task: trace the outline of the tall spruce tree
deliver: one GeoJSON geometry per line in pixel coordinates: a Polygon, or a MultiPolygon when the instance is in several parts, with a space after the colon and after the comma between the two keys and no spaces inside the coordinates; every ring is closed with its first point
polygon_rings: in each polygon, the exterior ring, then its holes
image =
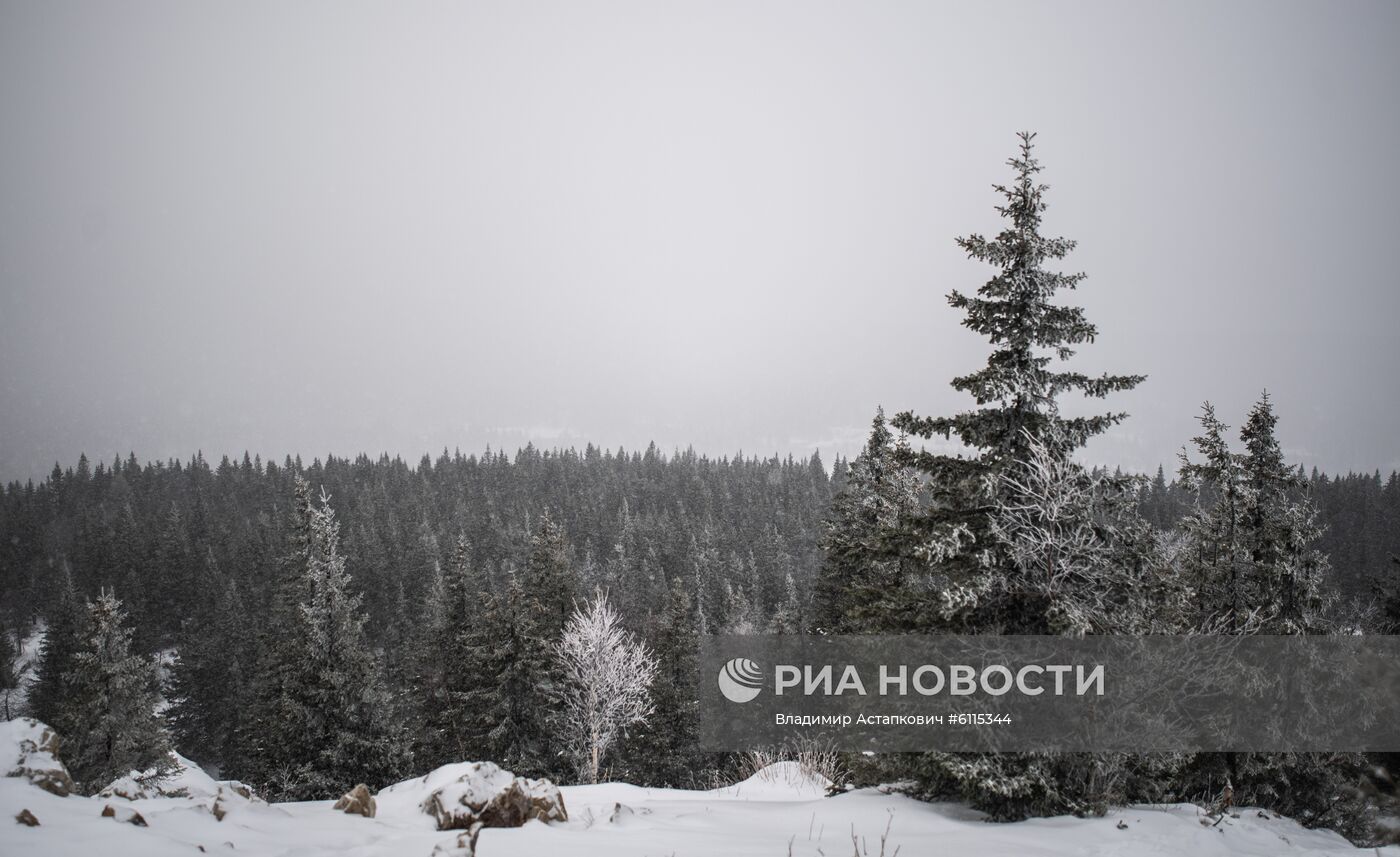
{"type": "Polygon", "coordinates": [[[916,474],[897,460],[898,450],[880,407],[873,421],[871,433],[862,452],[850,464],[844,485],[832,502],[832,508],[821,537],[822,563],[817,574],[811,628],[818,633],[842,634],[875,631],[888,624],[901,624],[886,612],[899,606],[888,602],[888,594],[901,582],[901,567],[908,561],[889,548],[886,536],[919,511],[920,487],[916,474]]]}
{"type": "Polygon", "coordinates": [[[1243,499],[1241,495],[1242,476],[1239,457],[1231,451],[1225,434],[1228,428],[1217,416],[1213,404],[1206,402],[1198,419],[1203,429],[1192,441],[1200,458],[1194,461],[1182,450],[1179,475],[1183,486],[1194,495],[1194,506],[1179,523],[1186,540],[1180,555],[1183,573],[1194,590],[1194,626],[1200,630],[1238,633],[1246,627],[1249,619],[1243,593],[1243,499]]]}
{"type": "MultiPolygon", "coordinates": [[[[892,420],[895,428],[920,438],[954,440],[968,450],[964,455],[905,450],[897,458],[924,476],[929,499],[921,513],[906,518],[884,536],[903,556],[917,561],[885,595],[880,632],[1012,634],[1082,633],[1082,623],[1065,621],[1065,610],[1050,599],[1030,568],[997,533],[993,520],[999,511],[1035,503],[1021,482],[1006,475],[1036,458],[1036,448],[1048,449],[1051,459],[1062,460],[1127,416],[1121,412],[1069,418],[1060,413],[1059,398],[1069,392],[1096,399],[1137,386],[1144,376],[1106,374],[1094,377],[1055,365],[1073,358],[1077,346],[1093,341],[1098,332],[1081,308],[1056,302],[1059,293],[1075,289],[1086,275],[1046,270],[1045,263],[1063,258],[1076,246],[1073,240],[1040,235],[1047,187],[1036,180],[1041,167],[1033,155],[1034,134],[1022,132],[1019,156],[1008,160],[1015,174],[1013,184],[993,186],[1004,201],[996,210],[1008,223],[993,239],[974,234],[957,241],[971,259],[996,266],[998,272],[971,296],[953,290],[948,304],[964,313],[963,326],[987,338],[993,348],[983,368],[952,380],[953,387],[972,396],[977,408],[953,416],[924,417],[905,411],[892,420]]],[[[1100,802],[1086,787],[1096,778],[1071,758],[1052,754],[960,755],[932,753],[896,762],[896,775],[911,776],[926,797],[958,797],[1000,819],[1083,810],[1100,802]]]]}
{"type": "Polygon", "coordinates": [[[495,660],[500,668],[497,673],[512,690],[502,710],[506,715],[492,731],[492,743],[518,759],[522,770],[559,777],[570,769],[562,749],[554,739],[550,702],[562,676],[552,653],[573,613],[579,591],[578,577],[570,562],[564,530],[546,513],[532,538],[524,572],[519,580],[512,574],[509,588],[519,587],[518,608],[507,611],[512,638],[499,641],[495,660]]]}
{"type": "Polygon", "coordinates": [[[168,717],[180,753],[203,765],[236,771],[239,767],[237,738],[245,688],[245,665],[241,662],[246,616],[235,582],[221,573],[211,551],[206,557],[199,587],[206,596],[182,629],[178,656],[171,673],[171,706],[168,717]]]}
{"type": "MultiPolygon", "coordinates": [[[[1195,509],[1182,520],[1186,543],[1181,553],[1184,577],[1195,587],[1193,631],[1228,634],[1300,635],[1329,631],[1321,583],[1328,570],[1327,559],[1315,546],[1322,533],[1304,481],[1286,463],[1276,436],[1277,419],[1267,393],[1251,409],[1240,434],[1244,453],[1232,453],[1225,437],[1226,428],[1208,402],[1203,408],[1202,434],[1193,440],[1201,460],[1193,461],[1182,453],[1182,480],[1196,495],[1195,509]]],[[[1182,765],[1177,791],[1186,794],[1216,794],[1229,784],[1236,802],[1267,807],[1294,817],[1309,826],[1325,823],[1354,835],[1367,827],[1367,810],[1358,787],[1367,766],[1358,753],[1232,753],[1195,753],[1182,765]]]]}
{"type": "Polygon", "coordinates": [[[529,776],[556,775],[566,767],[563,756],[550,740],[548,695],[555,679],[549,650],[551,639],[541,633],[539,615],[544,612],[532,591],[524,588],[513,570],[508,570],[504,587],[488,596],[484,615],[466,641],[469,662],[479,667],[480,683],[464,695],[467,708],[486,721],[485,744],[490,758],[516,773],[529,776]]]}
{"type": "Polygon", "coordinates": [[[173,764],[163,719],[155,713],[159,690],[155,664],[151,659],[132,652],[131,635],[120,601],[111,593],[106,593],[87,605],[87,614],[80,637],[81,642],[67,676],[64,706],[70,714],[60,718],[67,730],[62,732],[61,755],[80,790],[90,794],[131,771],[149,772],[156,778],[168,773],[173,764]]]}
{"type": "Polygon", "coordinates": [[[424,771],[445,764],[477,758],[486,750],[484,719],[474,692],[483,682],[480,646],[489,643],[490,624],[484,622],[479,600],[486,594],[485,581],[476,573],[466,535],[459,535],[447,568],[430,593],[429,621],[419,647],[418,688],[421,715],[415,760],[424,771]]]}
{"type": "Polygon", "coordinates": [[[191,547],[188,536],[188,528],[178,505],[171,503],[164,517],[163,525],[155,542],[151,575],[154,585],[149,588],[146,600],[150,614],[148,618],[149,633],[156,645],[165,646],[177,639],[182,623],[198,602],[195,591],[195,583],[197,579],[198,558],[191,547]]]}
{"type": "Polygon", "coordinates": [[[1242,470],[1245,490],[1244,519],[1246,536],[1248,600],[1265,617],[1264,632],[1278,634],[1303,634],[1323,630],[1325,602],[1321,584],[1330,571],[1329,559],[1316,547],[1322,535],[1316,508],[1308,494],[1305,480],[1287,464],[1275,432],[1278,420],[1266,391],[1249,413],[1240,435],[1245,448],[1242,470]]]}
{"type": "Polygon", "coordinates": [[[1326,556],[1316,546],[1323,533],[1305,483],[1285,461],[1275,433],[1277,418],[1266,393],[1252,408],[1239,435],[1246,449],[1241,455],[1231,451],[1225,436],[1226,428],[1209,402],[1203,406],[1202,434],[1193,440],[1200,459],[1195,461],[1182,453],[1181,480],[1195,495],[1195,507],[1181,522],[1187,541],[1181,556],[1184,574],[1195,589],[1196,629],[1226,633],[1302,634],[1324,630],[1322,583],[1329,570],[1326,556]]]}
{"type": "Polygon", "coordinates": [[[339,545],[339,524],[324,492],[318,506],[310,501],[309,486],[298,477],[296,531],[304,562],[299,589],[305,595],[295,611],[278,611],[294,623],[283,639],[289,647],[285,659],[271,662],[278,671],[277,680],[259,686],[264,696],[257,706],[264,715],[250,725],[258,732],[251,746],[245,741],[241,751],[250,756],[249,769],[260,774],[264,789],[291,800],[331,797],[361,782],[377,787],[392,781],[406,766],[403,735],[390,720],[390,697],[383,683],[381,667],[364,631],[366,618],[359,596],[351,591],[351,582],[339,545]],[[268,713],[281,714],[281,720],[270,720],[268,713]]]}
{"type": "Polygon", "coordinates": [[[578,582],[568,558],[568,547],[562,527],[546,513],[531,539],[523,583],[533,591],[534,601],[538,604],[537,627],[551,642],[556,640],[573,612],[579,592],[578,582]]]}
{"type": "Polygon", "coordinates": [[[969,449],[969,455],[938,454],[924,450],[906,452],[901,458],[926,476],[933,501],[926,512],[898,529],[903,552],[925,561],[930,580],[904,593],[911,604],[896,614],[902,627],[889,630],[1042,633],[1049,631],[1045,604],[1016,587],[1016,569],[989,533],[989,514],[1009,488],[997,476],[1013,463],[1030,459],[1031,441],[1060,443],[1065,455],[1125,418],[1123,412],[1070,418],[1060,415],[1058,398],[1068,392],[1098,399],[1137,386],[1144,376],[1106,374],[1096,377],[1053,366],[1074,356],[1076,346],[1093,341],[1098,331],[1081,308],[1055,302],[1058,293],[1076,288],[1086,275],[1047,271],[1045,262],[1064,258],[1076,245],[1072,240],[1040,235],[1046,185],[1036,183],[1041,164],[1033,157],[1034,133],[1021,133],[1021,154],[1008,162],[1016,176],[1011,186],[994,186],[1005,202],[996,209],[1009,223],[994,239],[974,234],[957,241],[970,258],[996,266],[999,271],[972,296],[954,290],[947,300],[964,314],[963,326],[986,337],[994,348],[983,369],[954,379],[953,387],[972,396],[979,407],[950,417],[921,417],[905,411],[893,420],[894,427],[919,437],[956,440],[969,449]]]}
{"type": "Polygon", "coordinates": [[[272,579],[268,587],[266,611],[254,637],[254,668],[249,678],[246,709],[237,727],[236,763],[230,767],[229,774],[260,787],[269,797],[287,793],[298,767],[315,752],[309,729],[301,728],[306,715],[296,696],[302,667],[301,604],[308,598],[307,571],[312,555],[312,503],[309,483],[299,475],[293,478],[293,494],[284,549],[271,564],[272,579]]]}
{"type": "Polygon", "coordinates": [[[698,642],[695,628],[696,620],[690,599],[682,580],[673,582],[667,608],[651,635],[658,664],[657,676],[652,685],[654,714],[633,729],[626,747],[625,767],[629,780],[664,787],[686,787],[696,785],[705,760],[697,750],[698,722],[698,692],[696,684],[698,642]]]}
{"type": "Polygon", "coordinates": [[[308,600],[302,606],[302,680],[298,690],[299,703],[311,714],[308,725],[314,729],[316,752],[301,765],[295,790],[306,796],[333,796],[361,781],[376,787],[389,783],[402,772],[406,761],[401,733],[389,719],[391,699],[383,683],[381,666],[364,632],[366,617],[360,596],[351,591],[351,580],[339,549],[339,525],[323,491],[319,505],[310,511],[312,546],[307,568],[308,600]]]}

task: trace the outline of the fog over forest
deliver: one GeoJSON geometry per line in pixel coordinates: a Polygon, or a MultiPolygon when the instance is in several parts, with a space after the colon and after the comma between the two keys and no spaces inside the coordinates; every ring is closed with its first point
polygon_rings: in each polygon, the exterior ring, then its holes
{"type": "Polygon", "coordinates": [[[1400,70],[1394,3],[1356,3],[1353,15],[1306,3],[1045,6],[1037,3],[695,5],[664,10],[642,3],[435,6],[411,12],[374,4],[254,3],[210,9],[137,1],[119,6],[5,3],[0,13],[0,481],[45,476],[55,461],[122,456],[393,454],[586,444],[728,453],[854,455],[875,407],[945,412],[964,404],[943,380],[979,365],[986,350],[943,299],[951,288],[974,289],[989,273],[954,246],[952,236],[997,228],[988,195],[1016,129],[1036,129],[1054,193],[1046,229],[1081,241],[1064,268],[1090,274],[1078,296],[1102,332],[1081,365],[1149,375],[1119,403],[1135,417],[1086,449],[1087,459],[1150,473],[1192,437],[1197,406],[1209,397],[1235,425],[1263,388],[1273,393],[1289,455],[1330,472],[1400,467],[1400,406],[1385,379],[1400,357],[1400,292],[1385,248],[1400,228],[1400,176],[1384,165],[1400,132],[1391,104],[1400,70]]]}

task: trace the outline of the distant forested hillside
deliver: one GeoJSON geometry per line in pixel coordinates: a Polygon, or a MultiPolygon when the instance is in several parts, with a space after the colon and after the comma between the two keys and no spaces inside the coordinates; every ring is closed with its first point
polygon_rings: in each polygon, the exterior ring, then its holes
{"type": "Polygon", "coordinates": [[[582,452],[523,449],[515,454],[425,456],[416,467],[391,457],[272,463],[249,458],[210,465],[199,455],[189,462],[139,463],[135,458],[93,465],[85,458],[36,485],[9,485],[0,504],[0,586],[10,627],[25,627],[45,609],[65,574],[85,594],[113,586],[132,614],[141,648],[151,650],[179,643],[184,624],[213,589],[210,580],[231,580],[254,617],[268,601],[279,565],[289,555],[293,478],[298,473],[329,495],[338,513],[349,570],[371,614],[369,629],[376,643],[390,644],[418,625],[438,571],[445,566],[460,535],[466,537],[474,566],[496,582],[525,562],[530,540],[547,514],[563,530],[569,562],[585,589],[604,587],[630,623],[640,623],[665,604],[672,580],[694,593],[705,631],[765,622],[794,594],[805,594],[817,564],[817,537],[834,485],[820,459],[707,458],[688,451],[676,454],[609,452],[591,446],[582,452]]]}
{"type": "MultiPolygon", "coordinates": [[[[341,519],[347,565],[371,615],[370,633],[381,646],[403,639],[422,617],[434,577],[464,534],[475,565],[496,581],[526,559],[530,539],[546,514],[561,527],[571,562],[585,588],[607,588],[630,624],[639,626],[663,607],[673,580],[689,591],[708,631],[768,627],[793,597],[804,612],[819,561],[817,542],[832,499],[846,478],[847,462],[838,458],[830,475],[819,458],[708,458],[689,451],[679,453],[606,451],[590,446],[582,452],[536,450],[426,456],[415,466],[391,457],[268,462],[253,458],[140,463],[135,457],[92,465],[85,457],[36,484],[9,484],[0,503],[0,583],[7,626],[26,629],[43,612],[64,574],[85,594],[114,587],[133,615],[141,648],[152,650],[178,644],[182,629],[210,590],[211,576],[232,581],[252,614],[267,603],[278,566],[288,554],[292,481],[297,472],[330,495],[341,519]]],[[[1332,477],[1315,472],[1307,480],[1326,529],[1319,546],[1332,557],[1332,585],[1348,598],[1369,598],[1374,583],[1400,569],[1389,558],[1400,555],[1400,476],[1375,473],[1332,477]]],[[[1170,530],[1193,502],[1187,492],[1160,472],[1142,491],[1142,514],[1159,529],[1170,530]]]]}

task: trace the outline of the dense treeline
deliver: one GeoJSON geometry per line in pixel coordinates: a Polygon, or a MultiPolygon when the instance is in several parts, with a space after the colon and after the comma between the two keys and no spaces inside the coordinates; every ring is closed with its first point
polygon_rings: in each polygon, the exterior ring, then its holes
{"type": "Polygon", "coordinates": [[[175,746],[190,757],[284,799],[324,796],[354,780],[379,785],[461,759],[493,759],[523,774],[570,777],[570,761],[556,744],[551,695],[559,683],[551,656],[575,604],[600,592],[654,648],[667,684],[654,689],[656,713],[606,762],[609,772],[641,782],[680,785],[703,781],[710,763],[694,752],[693,660],[697,633],[801,630],[817,560],[817,536],[846,465],[830,476],[820,459],[711,459],[691,453],[538,451],[529,446],[517,454],[448,455],[410,467],[393,458],[265,464],[255,459],[138,464],[134,459],[58,470],[41,485],[10,486],[3,499],[5,612],[22,633],[44,619],[48,629],[28,710],[37,717],[85,731],[67,682],[93,628],[93,595],[116,592],[122,603],[110,606],[138,652],[178,651],[164,687],[175,746]]]}
{"type": "Polygon", "coordinates": [[[606,588],[629,623],[664,610],[672,580],[684,582],[708,631],[771,617],[788,595],[789,576],[803,593],[816,565],[817,537],[834,485],[820,459],[708,458],[687,451],[669,457],[650,447],[645,453],[606,452],[590,446],[584,451],[540,451],[528,446],[512,457],[500,452],[425,458],[415,467],[388,457],[266,463],[248,457],[211,466],[202,458],[142,465],[134,459],[59,469],[41,484],[9,485],[0,504],[0,576],[10,625],[24,629],[48,608],[65,574],[79,592],[96,594],[103,587],[117,589],[135,623],[139,647],[148,652],[179,644],[186,623],[210,595],[208,574],[234,582],[250,615],[265,614],[279,565],[289,550],[293,481],[298,474],[331,497],[342,523],[343,548],[356,587],[365,597],[373,642],[387,646],[418,626],[431,583],[464,535],[472,564],[493,581],[526,558],[528,544],[542,516],[549,514],[564,532],[568,557],[584,586],[606,588]]]}
{"type": "MultiPolygon", "coordinates": [[[[607,585],[630,624],[664,610],[673,579],[707,607],[706,630],[766,624],[787,596],[786,579],[790,574],[805,606],[818,560],[818,537],[833,496],[845,482],[849,464],[838,458],[830,476],[819,459],[709,459],[694,453],[540,451],[528,447],[516,454],[444,455],[410,466],[395,458],[266,463],[246,455],[240,460],[139,463],[134,456],[92,466],[85,457],[36,484],[10,483],[0,503],[0,586],[6,594],[1,612],[8,627],[25,632],[49,609],[63,575],[83,594],[115,587],[132,615],[141,651],[179,645],[185,623],[212,594],[207,587],[210,569],[234,584],[255,616],[267,603],[269,585],[286,552],[293,477],[299,473],[331,496],[344,523],[347,563],[370,612],[373,640],[387,646],[419,623],[434,573],[447,562],[459,536],[466,535],[475,566],[495,572],[524,559],[533,524],[546,512],[559,522],[584,585],[607,585]]],[[[1370,601],[1397,573],[1392,557],[1400,556],[1400,474],[1355,474],[1333,477],[1315,471],[1305,480],[1324,527],[1317,546],[1332,560],[1328,586],[1344,597],[1370,601]]],[[[1194,502],[1182,483],[1161,471],[1139,491],[1142,516],[1160,531],[1174,528],[1194,502]]]]}

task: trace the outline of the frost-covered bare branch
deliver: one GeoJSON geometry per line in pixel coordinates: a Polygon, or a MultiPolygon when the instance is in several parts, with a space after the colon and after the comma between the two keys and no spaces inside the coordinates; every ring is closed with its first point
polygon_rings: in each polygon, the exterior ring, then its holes
{"type": "Polygon", "coordinates": [[[581,777],[590,782],[597,782],[602,760],[626,727],[646,720],[654,712],[650,689],[658,668],[656,659],[646,646],[625,630],[602,592],[598,591],[591,602],[575,609],[555,649],[563,680],[555,696],[560,706],[559,716],[568,746],[581,777]]]}

